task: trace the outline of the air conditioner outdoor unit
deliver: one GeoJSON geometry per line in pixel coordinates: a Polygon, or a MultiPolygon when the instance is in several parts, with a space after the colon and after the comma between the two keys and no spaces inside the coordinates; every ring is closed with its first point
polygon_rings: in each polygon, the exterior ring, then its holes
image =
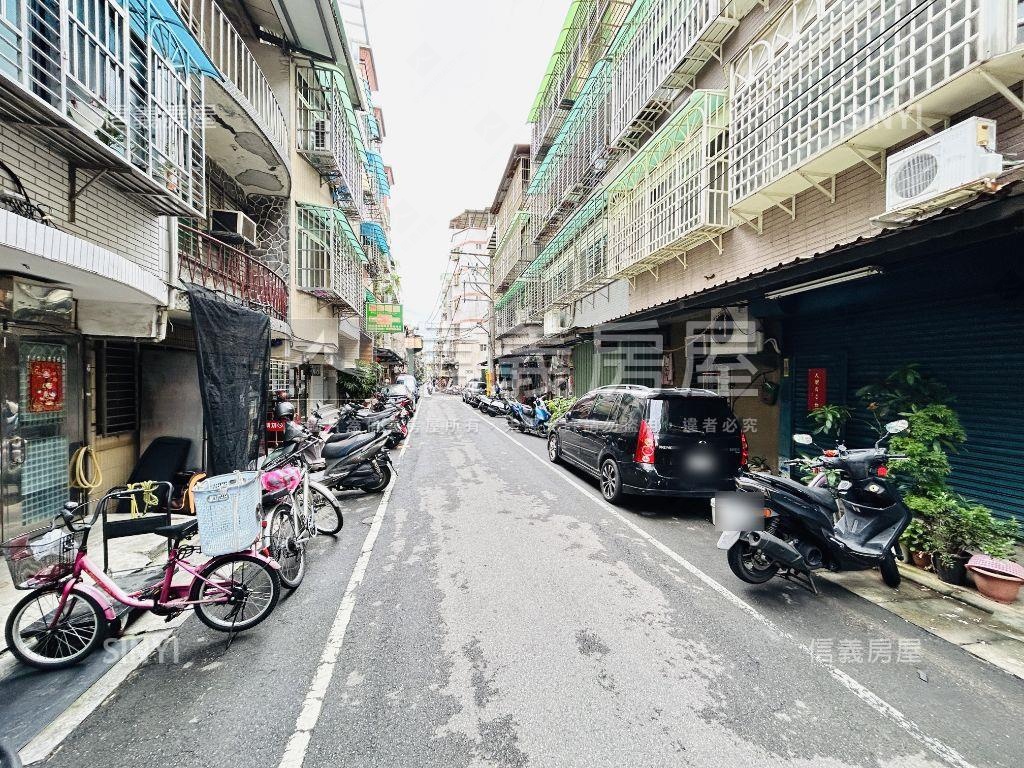
{"type": "Polygon", "coordinates": [[[996,121],[989,119],[972,117],[888,157],[886,184],[886,215],[905,211],[935,208],[955,202],[957,196],[969,191],[972,184],[998,176],[1002,170],[1002,155],[996,153],[996,121]]]}
{"type": "Polygon", "coordinates": [[[256,242],[256,225],[254,221],[240,211],[232,210],[212,210],[211,215],[211,234],[221,240],[233,243],[243,242],[255,246],[256,242]]]}

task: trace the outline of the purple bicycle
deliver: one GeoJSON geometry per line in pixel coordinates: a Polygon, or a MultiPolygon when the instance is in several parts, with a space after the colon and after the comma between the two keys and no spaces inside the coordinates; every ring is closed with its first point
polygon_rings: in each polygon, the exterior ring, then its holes
{"type": "Polygon", "coordinates": [[[5,628],[7,646],[20,661],[39,669],[56,670],[75,664],[99,648],[110,632],[117,629],[114,603],[170,617],[192,607],[202,622],[216,631],[237,632],[255,627],[272,612],[282,593],[277,563],[255,550],[220,555],[196,566],[186,559],[199,549],[182,543],[199,532],[196,519],[152,531],[170,541],[168,557],[159,580],[127,592],[87,556],[87,544],[90,531],[107,501],[128,498],[141,491],[120,489],[107,494],[97,504],[90,520],[85,522],[85,505],[67,504],[48,529],[30,533],[1,545],[16,588],[33,590],[14,606],[5,628]],[[182,573],[188,577],[176,583],[175,577],[182,573]]]}

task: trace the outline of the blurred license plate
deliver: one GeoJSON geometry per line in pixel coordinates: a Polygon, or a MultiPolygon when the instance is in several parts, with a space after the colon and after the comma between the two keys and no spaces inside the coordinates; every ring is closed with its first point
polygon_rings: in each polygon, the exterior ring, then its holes
{"type": "Polygon", "coordinates": [[[713,508],[715,527],[723,531],[743,531],[762,530],[764,526],[764,513],[763,498],[760,494],[741,492],[720,492],[715,495],[713,508]]]}
{"type": "Polygon", "coordinates": [[[713,455],[708,453],[691,453],[686,458],[684,462],[685,469],[691,472],[701,474],[711,474],[715,469],[715,459],[713,455]]]}

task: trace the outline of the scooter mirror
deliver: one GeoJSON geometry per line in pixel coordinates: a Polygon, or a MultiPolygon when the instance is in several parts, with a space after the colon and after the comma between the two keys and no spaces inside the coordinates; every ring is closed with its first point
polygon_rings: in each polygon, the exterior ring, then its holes
{"type": "Polygon", "coordinates": [[[905,419],[900,419],[887,423],[885,427],[886,432],[890,434],[897,434],[909,429],[909,422],[905,419]]]}
{"type": "Polygon", "coordinates": [[[813,437],[808,434],[800,433],[793,435],[793,441],[798,444],[803,445],[813,445],[813,437]]]}

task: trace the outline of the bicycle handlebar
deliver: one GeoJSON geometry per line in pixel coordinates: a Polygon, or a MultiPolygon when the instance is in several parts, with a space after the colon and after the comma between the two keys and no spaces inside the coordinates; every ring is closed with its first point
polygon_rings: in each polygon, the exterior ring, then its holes
{"type": "Polygon", "coordinates": [[[60,516],[67,528],[73,532],[80,532],[92,527],[97,519],[104,502],[110,499],[128,499],[135,495],[151,491],[156,488],[166,488],[169,497],[173,490],[173,484],[168,481],[159,481],[154,483],[148,488],[133,488],[121,487],[113,489],[105,494],[96,501],[92,517],[88,524],[77,525],[75,515],[82,508],[88,508],[88,502],[76,503],[68,501],[60,511],[59,515],[54,517],[54,521],[60,516]]]}

